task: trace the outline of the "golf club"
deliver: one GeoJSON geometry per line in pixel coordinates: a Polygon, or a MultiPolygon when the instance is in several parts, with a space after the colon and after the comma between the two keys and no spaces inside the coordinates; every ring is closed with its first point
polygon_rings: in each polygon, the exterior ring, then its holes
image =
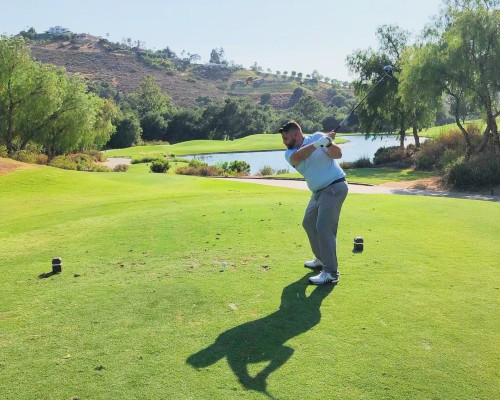
{"type": "Polygon", "coordinates": [[[350,116],[361,104],[370,94],[384,79],[388,76],[392,77],[392,73],[394,68],[392,66],[388,65],[383,67],[384,73],[382,77],[363,98],[347,115],[338,125],[333,131],[337,132],[337,131],[347,120],[350,116]]]}

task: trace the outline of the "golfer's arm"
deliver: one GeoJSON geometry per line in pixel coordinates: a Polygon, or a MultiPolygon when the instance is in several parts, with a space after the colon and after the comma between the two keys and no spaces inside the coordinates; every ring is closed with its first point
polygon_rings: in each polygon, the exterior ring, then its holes
{"type": "Polygon", "coordinates": [[[309,144],[303,147],[302,147],[294,153],[292,154],[291,159],[291,163],[294,167],[302,161],[310,157],[312,154],[316,149],[316,148],[313,144],[309,144]]]}
{"type": "Polygon", "coordinates": [[[342,156],[342,151],[340,147],[334,143],[333,142],[331,146],[327,147],[327,154],[332,158],[336,159],[340,159],[342,156]]]}

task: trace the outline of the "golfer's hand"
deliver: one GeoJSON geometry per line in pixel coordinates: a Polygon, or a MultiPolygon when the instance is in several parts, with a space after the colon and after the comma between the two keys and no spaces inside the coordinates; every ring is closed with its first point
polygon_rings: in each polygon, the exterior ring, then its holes
{"type": "Polygon", "coordinates": [[[336,132],[333,130],[331,131],[330,131],[328,135],[332,140],[332,141],[334,140],[336,136],[336,132]]]}
{"type": "Polygon", "coordinates": [[[332,139],[328,136],[323,136],[323,137],[314,142],[313,144],[316,148],[323,147],[327,147],[331,146],[332,142],[332,139]]]}

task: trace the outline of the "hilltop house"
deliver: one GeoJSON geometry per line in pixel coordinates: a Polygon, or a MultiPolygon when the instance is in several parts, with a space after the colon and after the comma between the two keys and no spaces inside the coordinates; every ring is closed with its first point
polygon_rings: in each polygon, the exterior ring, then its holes
{"type": "Polygon", "coordinates": [[[48,33],[54,35],[61,35],[69,33],[71,33],[72,32],[68,29],[61,26],[53,26],[55,27],[50,27],[48,31],[45,33],[48,33]]]}

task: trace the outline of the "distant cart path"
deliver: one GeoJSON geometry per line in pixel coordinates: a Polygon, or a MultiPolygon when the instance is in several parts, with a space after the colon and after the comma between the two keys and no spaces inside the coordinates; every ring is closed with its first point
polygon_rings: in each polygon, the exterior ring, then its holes
{"type": "Polygon", "coordinates": [[[131,165],[131,158],[119,157],[115,157],[113,158],[108,158],[107,161],[103,162],[100,163],[100,164],[113,168],[117,165],[123,164],[127,165],[131,165]]]}
{"type": "MultiPolygon", "coordinates": [[[[419,189],[410,189],[394,187],[389,187],[390,183],[384,184],[384,186],[374,186],[349,183],[349,193],[370,194],[388,194],[411,195],[423,196],[442,197],[489,201],[497,202],[500,201],[500,196],[480,194],[449,191],[443,191],[419,189]]],[[[235,181],[252,183],[273,186],[291,188],[301,190],[309,190],[305,181],[301,180],[281,179],[273,179],[249,177],[243,178],[219,178],[235,181]]]]}

